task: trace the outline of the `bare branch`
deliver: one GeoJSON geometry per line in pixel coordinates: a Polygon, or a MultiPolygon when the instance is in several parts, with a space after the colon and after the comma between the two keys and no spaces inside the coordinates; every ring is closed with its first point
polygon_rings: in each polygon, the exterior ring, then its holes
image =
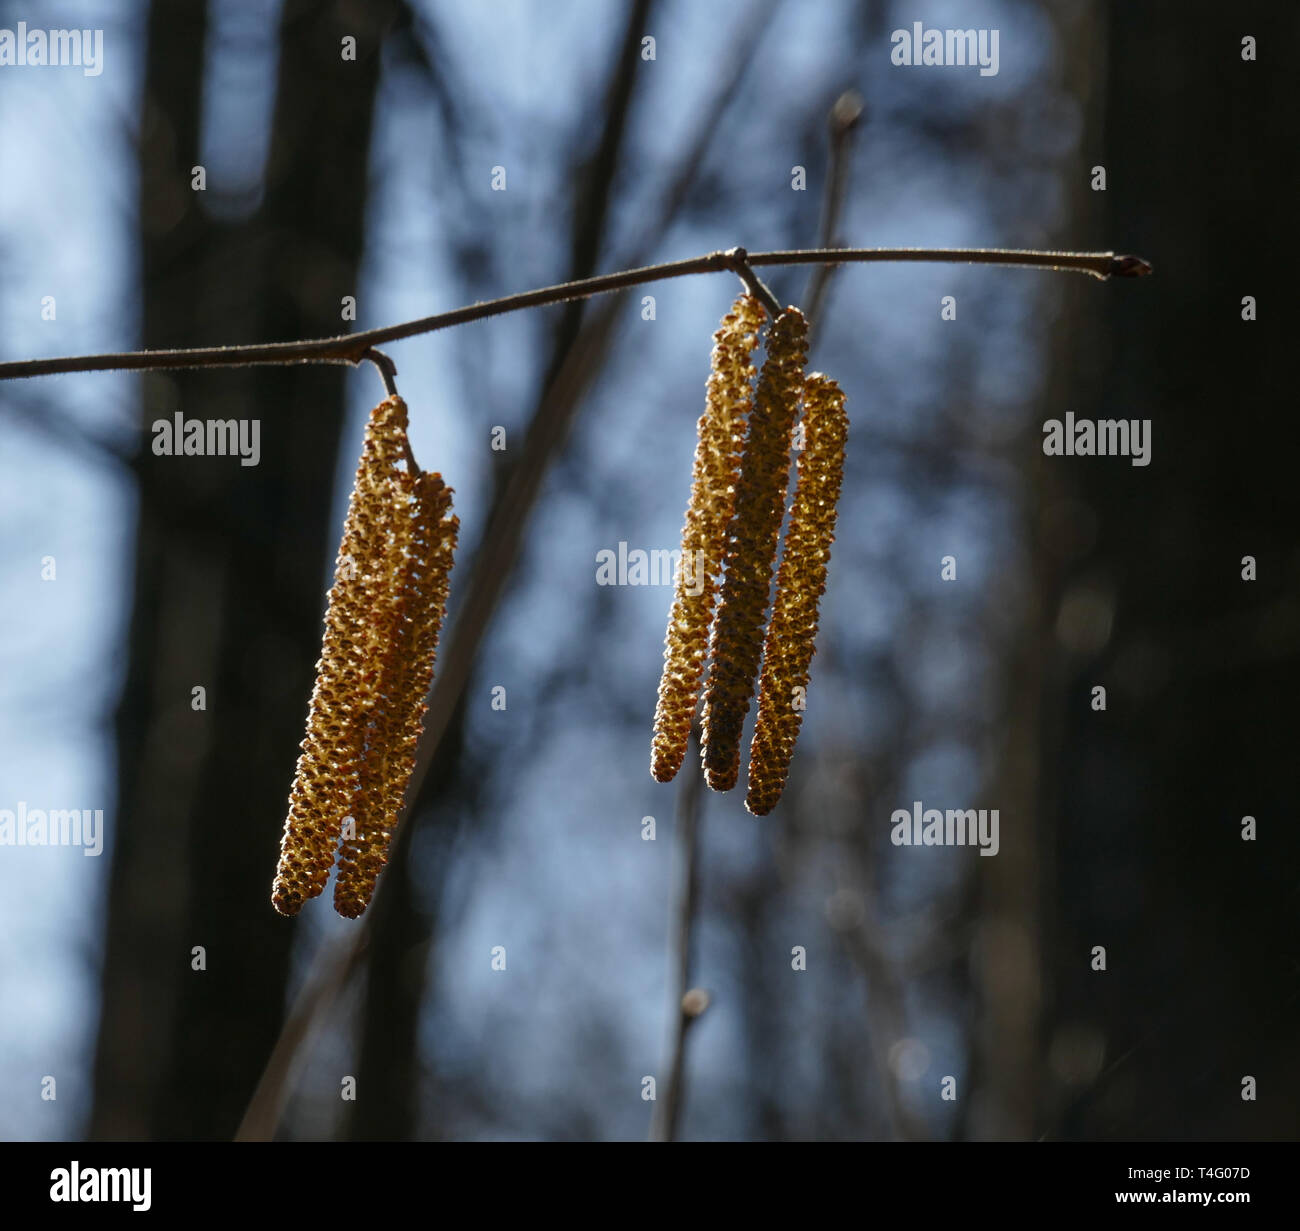
{"type": "MultiPolygon", "coordinates": [[[[864,105],[861,96],[851,90],[841,94],[832,107],[828,118],[829,146],[827,185],[823,201],[818,247],[829,248],[841,242],[838,233],[843,204],[847,193],[849,157],[852,136],[861,121],[864,105]]],[[[831,264],[820,264],[815,269],[805,296],[804,311],[810,325],[810,350],[812,343],[812,335],[819,327],[831,277],[838,266],[831,264]]]]}
{"type": "Polygon", "coordinates": [[[318,363],[359,364],[374,346],[432,332],[510,312],[584,298],[672,278],[731,270],[742,276],[745,262],[750,266],[879,262],[940,262],[1002,265],[1081,272],[1100,279],[1142,276],[1151,272],[1151,265],[1141,258],[1113,254],[997,249],[817,249],[746,254],[742,248],[712,252],[703,256],[582,279],[474,304],[396,325],[336,337],[292,342],[113,353],[6,362],[0,365],[0,380],[76,372],[108,370],[143,370],[318,363]]]}
{"type": "MultiPolygon", "coordinates": [[[[661,1098],[657,1098],[650,1128],[650,1141],[674,1141],[684,1099],[685,1082],[684,1073],[686,1039],[689,1028],[708,1007],[708,994],[690,984],[691,949],[698,902],[698,834],[702,775],[697,771],[683,774],[679,792],[676,823],[678,844],[676,926],[672,941],[675,980],[671,1008],[673,1031],[669,1076],[661,1098]]],[[[698,759],[698,733],[693,731],[687,760],[698,759]]]]}

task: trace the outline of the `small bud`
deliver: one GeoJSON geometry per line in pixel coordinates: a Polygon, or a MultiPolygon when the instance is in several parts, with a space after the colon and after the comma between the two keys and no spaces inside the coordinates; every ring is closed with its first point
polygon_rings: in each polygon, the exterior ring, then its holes
{"type": "Polygon", "coordinates": [[[710,997],[707,991],[698,987],[685,992],[681,1002],[681,1011],[684,1017],[692,1020],[701,1016],[708,1009],[710,1002],[710,997]]]}

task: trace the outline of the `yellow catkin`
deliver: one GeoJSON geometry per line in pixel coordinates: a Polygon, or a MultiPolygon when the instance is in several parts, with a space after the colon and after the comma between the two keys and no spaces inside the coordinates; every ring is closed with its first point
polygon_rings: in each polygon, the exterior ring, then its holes
{"type": "Polygon", "coordinates": [[[364,755],[360,717],[369,710],[374,681],[368,666],[367,622],[383,580],[395,506],[392,496],[397,469],[403,456],[407,413],[401,398],[391,397],[371,411],[347,513],[326,614],[323,641],[304,739],[291,792],[272,898],[276,910],[285,915],[297,914],[306,900],[321,893],[328,878],[345,815],[349,812],[364,755]]]}
{"type": "Polygon", "coordinates": [[[706,687],[702,725],[702,757],[707,784],[714,790],[725,791],[735,786],[739,771],[741,733],[754,688],[762,651],[764,622],[788,483],[791,433],[801,392],[807,340],[807,322],[797,308],[789,307],[772,323],[767,342],[767,356],[760,374],[743,455],[734,509],[727,535],[724,578],[710,645],[711,666],[706,687]]]}
{"type": "Polygon", "coordinates": [[[745,423],[751,406],[754,369],[750,359],[767,313],[760,302],[748,294],[739,296],[715,333],[705,410],[698,422],[692,487],[681,538],[681,560],[665,640],[664,661],[654,722],[651,771],[657,782],[668,782],[676,775],[684,759],[703,674],[727,530],[732,515],[745,423]]]}
{"type": "Polygon", "coordinates": [[[353,803],[353,833],[342,840],[334,894],[335,909],[349,919],[363,914],[371,899],[400,815],[411,776],[449,590],[449,582],[459,522],[450,511],[452,493],[438,474],[422,473],[416,477],[400,476],[400,513],[394,527],[393,548],[384,604],[375,610],[377,644],[373,665],[376,681],[373,705],[366,722],[364,760],[353,803]]]}
{"type": "Polygon", "coordinates": [[[797,462],[797,481],[765,644],[756,723],[751,749],[746,807],[755,816],[769,813],[782,795],[803,715],[802,700],[806,693],[818,626],[820,598],[825,589],[826,572],[836,524],[836,509],[841,489],[848,424],[843,394],[836,383],[817,372],[806,377],[804,397],[804,447],[797,462]]]}

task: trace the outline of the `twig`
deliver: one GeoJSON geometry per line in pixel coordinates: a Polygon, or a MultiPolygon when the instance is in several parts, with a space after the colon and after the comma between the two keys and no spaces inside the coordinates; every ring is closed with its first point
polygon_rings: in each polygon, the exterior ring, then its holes
{"type": "Polygon", "coordinates": [[[856,891],[860,916],[843,930],[845,948],[867,982],[867,1011],[872,1048],[884,1089],[886,1106],[895,1135],[904,1140],[924,1140],[927,1136],[925,1124],[907,1106],[895,1061],[894,1048],[907,1034],[906,996],[903,980],[882,940],[884,929],[874,906],[874,896],[869,885],[870,873],[863,868],[856,891]]]}
{"type": "MultiPolygon", "coordinates": [[[[366,351],[362,358],[373,363],[380,373],[387,393],[389,397],[400,397],[395,383],[396,366],[390,357],[373,347],[366,351]]],[[[401,439],[408,473],[413,476],[418,476],[420,471],[412,450],[407,432],[403,430],[401,439]]]]}
{"type": "Polygon", "coordinates": [[[396,366],[388,355],[371,346],[362,356],[363,359],[371,361],[380,372],[387,393],[391,398],[399,395],[395,384],[396,366]]]}
{"type": "Polygon", "coordinates": [[[331,1005],[342,989],[360,967],[367,950],[370,932],[368,915],[350,946],[340,947],[326,942],[316,956],[301,993],[295,1001],[276,1042],[234,1138],[235,1141],[272,1141],[294,1079],[306,1056],[305,1044],[313,1034],[323,1009],[331,1005]]]}
{"type": "Polygon", "coordinates": [[[945,262],[1001,265],[1081,272],[1100,279],[1142,276],[1151,272],[1151,265],[1140,257],[1111,254],[999,249],[860,249],[856,248],[788,250],[749,254],[734,248],[693,258],[582,279],[487,301],[399,324],[343,336],[305,341],[112,353],[15,361],[0,364],[0,380],[67,373],[110,370],[140,370],[318,363],[355,365],[365,359],[374,346],[432,332],[510,312],[584,298],[672,278],[730,270],[742,274],[743,262],[757,266],[870,262],[945,262]]]}
{"type": "Polygon", "coordinates": [[[744,249],[736,248],[729,251],[727,255],[733,258],[732,270],[744,281],[751,295],[760,300],[774,322],[782,311],[782,306],[772,292],[753,270],[744,249]]]}
{"type": "Polygon", "coordinates": [[[684,1072],[686,1039],[690,1027],[708,1007],[708,995],[700,989],[691,989],[690,973],[692,941],[698,901],[698,835],[702,774],[693,766],[698,757],[698,734],[693,730],[687,761],[693,772],[684,773],[679,793],[676,823],[678,846],[676,921],[672,954],[675,978],[670,1012],[673,1022],[672,1052],[668,1079],[661,1098],[656,1098],[650,1129],[650,1141],[674,1141],[684,1099],[684,1072]]]}
{"type": "MultiPolygon", "coordinates": [[[[851,138],[861,119],[864,107],[862,97],[852,90],[842,93],[832,107],[828,118],[829,142],[827,185],[823,199],[818,247],[829,248],[839,244],[838,228],[847,189],[851,138]]],[[[820,264],[815,268],[805,295],[804,312],[810,324],[810,334],[818,328],[831,277],[838,266],[833,264],[820,264]]]]}

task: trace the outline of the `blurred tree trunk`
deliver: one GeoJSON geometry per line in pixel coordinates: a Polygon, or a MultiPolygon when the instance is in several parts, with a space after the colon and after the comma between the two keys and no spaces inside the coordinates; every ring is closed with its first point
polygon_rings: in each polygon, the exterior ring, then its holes
{"type": "MultiPolygon", "coordinates": [[[[987,1140],[1027,1140],[1041,1135],[1047,1089],[1043,1012],[1054,969],[1046,961],[1059,904],[1054,866],[1061,812],[1057,772],[1066,681],[1055,627],[1067,571],[1086,540],[1087,517],[1058,459],[1043,456],[1041,430],[1036,422],[1027,433],[1020,458],[1024,492],[1020,529],[1028,566],[1018,633],[1004,667],[1007,688],[1002,717],[1002,752],[988,792],[989,805],[1002,810],[1001,849],[976,878],[978,915],[973,964],[980,1002],[971,1040],[970,1101],[960,1105],[959,1136],[987,1140]]],[[[1104,289],[1083,278],[1063,277],[1042,282],[1043,300],[1059,307],[1048,347],[1046,382],[1036,407],[1043,419],[1059,415],[1075,403],[1077,355],[1087,349],[1087,333],[1127,289],[1123,284],[1104,289]]],[[[1058,45],[1064,49],[1054,85],[1075,101],[1091,129],[1100,104],[1097,85],[1105,62],[1105,23],[1099,6],[1044,6],[1051,10],[1058,45]]],[[[1085,146],[1061,170],[1064,224],[1048,241],[1048,247],[1104,249],[1109,241],[1096,235],[1103,222],[1095,217],[1085,146]]]]}
{"type": "Polygon", "coordinates": [[[1049,414],[1152,420],[1151,464],[1134,468],[1126,458],[1047,459],[1074,483],[1094,545],[1073,567],[1054,623],[1067,687],[1051,805],[1060,818],[1055,874],[1049,1055],[1056,1089],[1052,1134],[1090,1138],[1247,1140],[1293,1135],[1296,1028],[1295,872],[1300,843],[1293,821],[1297,784],[1292,698],[1300,691],[1300,490],[1295,480],[1284,275],[1295,199],[1294,104],[1283,67],[1300,37],[1300,13],[1292,6],[1200,3],[1182,6],[1177,21],[1152,6],[1111,6],[1102,129],[1096,115],[1084,134],[1088,161],[1108,168],[1090,237],[1154,260],[1154,278],[1105,288],[1099,328],[1074,335],[1068,399],[1049,414]],[[1241,319],[1245,295],[1257,296],[1259,321],[1241,319]],[[1242,841],[1242,817],[1257,817],[1258,840],[1242,841]],[[1258,38],[1258,61],[1240,58],[1245,35],[1258,38]],[[1091,969],[1093,945],[1106,947],[1106,971],[1091,969]],[[1242,1100],[1247,1075],[1259,1081],[1258,1102],[1242,1100]],[[1256,558],[1259,580],[1242,580],[1244,556],[1256,558]],[[1106,711],[1091,708],[1096,685],[1107,688],[1106,711]]]}
{"type": "MultiPolygon", "coordinates": [[[[222,1138],[232,1135],[280,1026],[293,925],[272,912],[268,894],[319,641],[345,379],[337,367],[166,374],[144,382],[143,444],[136,466],[140,497],[129,657],[117,720],[119,775],[91,1135],[98,1138],[222,1138]],[[245,468],[238,459],[153,456],[149,424],[179,412],[192,419],[260,420],[261,463],[245,468]],[[206,689],[206,711],[191,708],[194,688],[206,689]],[[191,951],[202,946],[207,969],[194,971],[191,951]]],[[[387,1],[362,6],[338,0],[286,0],[264,203],[251,217],[230,223],[213,220],[189,180],[199,159],[206,7],[181,0],[153,0],[149,17],[140,151],[143,347],[279,340],[339,333],[341,297],[356,294],[362,245],[371,118],[379,71],[379,43],[396,7],[387,1]],[[345,34],[358,40],[355,61],[340,57],[345,34]]]]}

